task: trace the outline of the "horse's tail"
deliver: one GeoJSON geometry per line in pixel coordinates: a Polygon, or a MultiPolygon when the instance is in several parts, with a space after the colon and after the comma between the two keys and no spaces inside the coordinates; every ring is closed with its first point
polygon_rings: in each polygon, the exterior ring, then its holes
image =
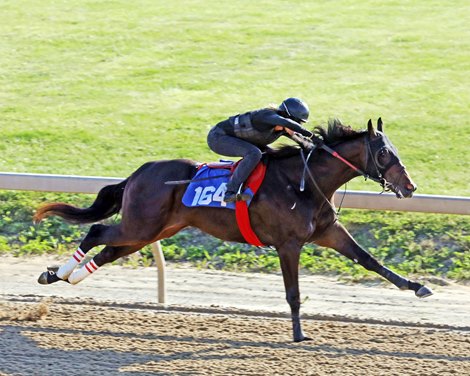
{"type": "Polygon", "coordinates": [[[128,180],[128,179],[118,184],[106,186],[100,190],[94,202],[90,207],[82,209],[63,203],[52,203],[41,206],[36,212],[33,218],[34,222],[38,223],[46,217],[54,215],[59,216],[72,223],[92,223],[109,217],[119,212],[122,206],[123,193],[128,180]]]}

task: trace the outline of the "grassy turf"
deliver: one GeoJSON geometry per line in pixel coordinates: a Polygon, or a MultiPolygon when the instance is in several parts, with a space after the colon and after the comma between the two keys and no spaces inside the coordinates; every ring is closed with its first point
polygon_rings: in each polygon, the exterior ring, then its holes
{"type": "MultiPolygon", "coordinates": [[[[419,187],[419,193],[469,196],[470,88],[470,6],[467,1],[333,1],[298,2],[284,1],[133,1],[4,1],[0,2],[0,132],[0,171],[113,176],[126,176],[147,160],[186,157],[201,160],[217,160],[205,144],[206,133],[212,125],[232,114],[279,102],[287,96],[300,96],[311,105],[312,125],[325,124],[329,117],[338,117],[357,128],[363,128],[369,118],[383,117],[386,130],[419,187]]],[[[356,212],[352,211],[344,218],[368,249],[404,272],[436,272],[458,278],[468,278],[468,217],[356,212]]],[[[58,198],[53,195],[3,193],[0,198],[0,252],[12,250],[20,254],[47,251],[60,251],[80,239],[85,229],[64,225],[54,220],[39,228],[29,227],[29,217],[39,201],[58,198]]],[[[226,248],[206,255],[206,248],[175,248],[174,244],[168,244],[177,259],[182,253],[199,262],[217,266],[220,259],[232,264],[262,260],[259,268],[268,270],[277,263],[270,258],[243,256],[223,256],[226,248]]],[[[352,266],[339,263],[328,253],[320,263],[318,254],[304,260],[304,266],[314,271],[342,271],[352,266]]],[[[357,179],[348,189],[378,189],[371,183],[357,179]]],[[[69,195],[61,198],[70,202],[83,202],[83,198],[69,195]]]]}
{"type": "MultiPolygon", "coordinates": [[[[312,125],[326,122],[328,117],[335,116],[358,128],[364,127],[368,119],[382,116],[389,134],[423,193],[470,195],[468,178],[470,129],[470,74],[470,38],[468,2],[417,1],[404,3],[395,1],[325,1],[296,4],[286,1],[137,1],[130,4],[124,1],[29,1],[1,1],[0,48],[0,170],[10,171],[125,176],[146,161],[154,159],[188,157],[200,160],[213,160],[217,158],[206,146],[205,137],[210,126],[229,115],[280,101],[290,95],[301,96],[312,106],[312,125]]],[[[373,188],[358,181],[352,188],[373,188]]]]}

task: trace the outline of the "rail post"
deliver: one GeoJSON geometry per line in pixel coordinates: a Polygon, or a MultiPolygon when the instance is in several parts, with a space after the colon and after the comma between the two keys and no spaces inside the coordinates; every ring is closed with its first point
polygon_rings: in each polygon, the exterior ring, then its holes
{"type": "Polygon", "coordinates": [[[158,281],[158,303],[164,304],[166,301],[166,287],[165,283],[166,273],[166,264],[161,245],[160,240],[151,244],[152,252],[157,267],[158,281]]]}

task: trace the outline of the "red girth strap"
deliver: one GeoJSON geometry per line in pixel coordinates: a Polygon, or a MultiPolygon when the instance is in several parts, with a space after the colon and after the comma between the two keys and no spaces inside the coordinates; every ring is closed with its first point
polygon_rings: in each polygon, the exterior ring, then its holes
{"type": "MultiPolygon", "coordinates": [[[[249,217],[248,206],[245,201],[236,201],[236,218],[240,231],[245,239],[248,243],[257,246],[263,246],[264,244],[259,240],[257,236],[252,229],[249,217]]],[[[246,183],[246,187],[250,188],[253,193],[253,197],[257,192],[263,181],[266,171],[266,166],[264,163],[260,162],[251,174],[246,183]]]]}

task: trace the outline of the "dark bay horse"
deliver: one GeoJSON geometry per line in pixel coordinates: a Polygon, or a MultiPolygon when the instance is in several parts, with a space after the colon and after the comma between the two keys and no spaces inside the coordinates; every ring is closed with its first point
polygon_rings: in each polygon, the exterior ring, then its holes
{"type": "MultiPolygon", "coordinates": [[[[409,280],[385,267],[359,245],[338,221],[332,199],[334,192],[345,183],[361,174],[378,182],[385,188],[393,191],[399,199],[411,197],[416,187],[397,155],[397,151],[383,131],[381,118],[376,130],[369,119],[368,130],[356,131],[336,120],[329,123],[328,129],[317,127],[315,133],[324,140],[315,148],[310,143],[305,151],[291,145],[268,153],[266,177],[250,206],[250,217],[253,229],[263,244],[275,247],[278,253],[284,281],[287,301],[291,309],[294,342],[309,339],[302,333],[299,314],[300,296],[298,281],[299,257],[303,245],[310,242],[334,249],[365,268],[375,272],[399,288],[405,290],[413,290],[418,297],[425,297],[432,294],[431,290],[421,284],[409,280]],[[305,184],[300,184],[305,176],[305,184]]],[[[91,223],[99,221],[121,211],[122,221],[115,225],[93,224],[72,258],[56,272],[43,272],[39,278],[39,283],[48,284],[61,280],[77,283],[103,265],[130,254],[155,241],[170,237],[185,227],[192,226],[223,240],[237,242],[246,242],[239,230],[233,210],[207,207],[188,208],[181,203],[186,186],[165,184],[165,182],[191,179],[196,174],[197,162],[180,159],[146,163],[120,184],[105,186],[89,208],[79,208],[63,203],[50,203],[39,208],[34,218],[37,223],[47,216],[56,215],[75,223],[91,223]],[[81,268],[76,268],[89,250],[98,245],[105,245],[104,249],[81,268]]]]}

